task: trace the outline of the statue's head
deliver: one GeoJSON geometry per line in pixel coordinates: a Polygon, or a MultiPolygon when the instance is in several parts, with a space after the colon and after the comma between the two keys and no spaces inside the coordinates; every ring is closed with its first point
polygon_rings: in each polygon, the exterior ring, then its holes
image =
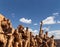
{"type": "Polygon", "coordinates": [[[6,20],[9,22],[9,19],[6,20]]]}
{"type": "Polygon", "coordinates": [[[18,29],[23,30],[24,28],[21,24],[20,26],[19,24],[18,29]]]}
{"type": "Polygon", "coordinates": [[[4,16],[3,20],[6,21],[5,17],[4,16]]]}
{"type": "Polygon", "coordinates": [[[48,31],[46,31],[45,34],[48,35],[48,31]]]}
{"type": "Polygon", "coordinates": [[[44,38],[46,38],[46,35],[44,33],[44,38]]]}
{"type": "Polygon", "coordinates": [[[26,31],[28,31],[28,27],[26,27],[26,31]]]}
{"type": "Polygon", "coordinates": [[[15,28],[14,33],[17,33],[17,29],[16,30],[15,28]]]}
{"type": "Polygon", "coordinates": [[[54,35],[52,35],[51,38],[54,38],[54,35]]]}
{"type": "Polygon", "coordinates": [[[42,20],[41,23],[42,24],[43,24],[42,20]]]}

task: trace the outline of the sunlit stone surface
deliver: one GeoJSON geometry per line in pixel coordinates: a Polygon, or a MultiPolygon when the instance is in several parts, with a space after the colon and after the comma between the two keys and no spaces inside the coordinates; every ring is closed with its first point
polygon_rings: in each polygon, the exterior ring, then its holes
{"type": "MultiPolygon", "coordinates": [[[[39,35],[34,36],[30,30],[28,30],[29,28],[27,26],[25,31],[24,28],[26,28],[22,25],[18,25],[17,29],[15,29],[13,28],[11,23],[9,19],[5,18],[1,13],[0,16],[0,47],[56,47],[56,44],[57,46],[58,47],[60,46],[57,45],[59,43],[56,43],[54,39],[54,35],[53,34],[50,38],[48,35],[48,33],[47,31],[44,35],[44,30],[42,30],[42,26],[43,24],[41,20],[40,28],[39,35]]],[[[58,42],[57,39],[56,41],[58,42]]]]}

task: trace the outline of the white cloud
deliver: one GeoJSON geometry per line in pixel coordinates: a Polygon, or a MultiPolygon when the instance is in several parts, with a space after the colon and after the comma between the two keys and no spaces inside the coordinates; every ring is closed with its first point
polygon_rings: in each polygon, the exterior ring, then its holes
{"type": "Polygon", "coordinates": [[[43,24],[53,24],[60,23],[60,21],[56,21],[55,17],[56,19],[57,17],[55,16],[59,16],[59,13],[57,12],[55,13],[53,13],[52,16],[50,16],[43,20],[43,24]]]}
{"type": "Polygon", "coordinates": [[[45,31],[49,31],[50,27],[50,26],[46,27],[41,28],[45,31]]]}
{"type": "Polygon", "coordinates": [[[53,16],[49,16],[51,17],[47,17],[44,21],[43,19],[43,24],[55,24],[57,22],[53,19],[56,17],[53,16]]]}
{"type": "Polygon", "coordinates": [[[58,16],[60,14],[57,12],[52,14],[55,16],[58,16]]]}
{"type": "Polygon", "coordinates": [[[32,20],[30,19],[22,18],[20,19],[19,20],[19,21],[24,23],[31,24],[32,20]]]}
{"type": "Polygon", "coordinates": [[[60,39],[60,30],[56,30],[52,31],[49,31],[49,36],[54,35],[55,37],[55,39],[60,39]]]}
{"type": "Polygon", "coordinates": [[[30,28],[30,29],[28,30],[32,32],[35,37],[36,34],[37,36],[39,32],[37,31],[39,30],[34,30],[30,28]]]}
{"type": "Polygon", "coordinates": [[[60,21],[57,21],[57,23],[60,23],[60,21]]]}
{"type": "MultiPolygon", "coordinates": [[[[34,36],[39,34],[38,30],[34,30],[30,28],[28,29],[31,33],[32,31],[32,33],[34,36]]],[[[26,30],[26,28],[23,29],[26,30]]]]}
{"type": "Polygon", "coordinates": [[[39,34],[38,30],[34,30],[33,33],[33,35],[38,35],[39,34]]]}
{"type": "Polygon", "coordinates": [[[36,23],[34,23],[34,25],[39,25],[36,23]]]}

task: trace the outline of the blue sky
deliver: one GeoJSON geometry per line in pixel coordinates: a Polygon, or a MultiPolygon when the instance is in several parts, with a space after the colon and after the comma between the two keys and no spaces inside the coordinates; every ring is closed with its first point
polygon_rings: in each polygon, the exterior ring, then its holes
{"type": "Polygon", "coordinates": [[[39,29],[40,24],[39,26],[41,20],[42,21],[44,22],[43,27],[44,30],[48,30],[49,32],[53,32],[53,34],[56,35],[55,34],[57,35],[56,36],[60,36],[60,35],[58,35],[56,33],[54,33],[55,30],[58,34],[59,33],[60,33],[60,0],[0,0],[0,13],[11,20],[13,27],[15,28],[20,24],[24,25],[26,28],[28,26],[30,28],[36,33],[40,30],[39,29]]]}

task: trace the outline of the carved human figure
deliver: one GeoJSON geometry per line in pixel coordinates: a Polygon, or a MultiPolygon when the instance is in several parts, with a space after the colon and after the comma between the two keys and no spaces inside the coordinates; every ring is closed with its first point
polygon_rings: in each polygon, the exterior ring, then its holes
{"type": "Polygon", "coordinates": [[[54,39],[54,35],[52,35],[50,39],[50,47],[55,47],[55,44],[54,46],[55,42],[54,39]]]}
{"type": "Polygon", "coordinates": [[[42,28],[43,22],[41,20],[40,26],[39,37],[41,33],[42,35],[43,31],[42,33],[42,28]]]}
{"type": "Polygon", "coordinates": [[[3,33],[1,33],[0,36],[0,47],[6,47],[7,42],[7,38],[5,34],[3,33]]]}
{"type": "Polygon", "coordinates": [[[3,20],[1,22],[1,26],[3,31],[6,32],[7,30],[7,22],[5,18],[3,18],[3,20]]]}
{"type": "Polygon", "coordinates": [[[22,41],[22,37],[20,32],[19,34],[17,29],[16,28],[13,34],[14,36],[14,47],[17,47],[15,46],[19,47],[23,47],[22,41]]]}
{"type": "Polygon", "coordinates": [[[46,39],[49,39],[48,35],[48,31],[46,31],[45,34],[46,35],[46,39]]]}
{"type": "Polygon", "coordinates": [[[40,47],[42,43],[42,38],[40,38],[37,34],[37,39],[38,47],[40,47]]]}
{"type": "Polygon", "coordinates": [[[28,29],[28,28],[27,26],[25,32],[26,36],[25,43],[25,47],[30,47],[30,33],[28,29]]]}
{"type": "Polygon", "coordinates": [[[9,25],[7,22],[7,26],[8,26],[6,33],[5,31],[7,38],[7,47],[12,47],[14,45],[12,45],[14,37],[13,38],[13,34],[12,36],[14,29],[13,31],[13,27],[12,29],[10,22],[9,25]]]}

